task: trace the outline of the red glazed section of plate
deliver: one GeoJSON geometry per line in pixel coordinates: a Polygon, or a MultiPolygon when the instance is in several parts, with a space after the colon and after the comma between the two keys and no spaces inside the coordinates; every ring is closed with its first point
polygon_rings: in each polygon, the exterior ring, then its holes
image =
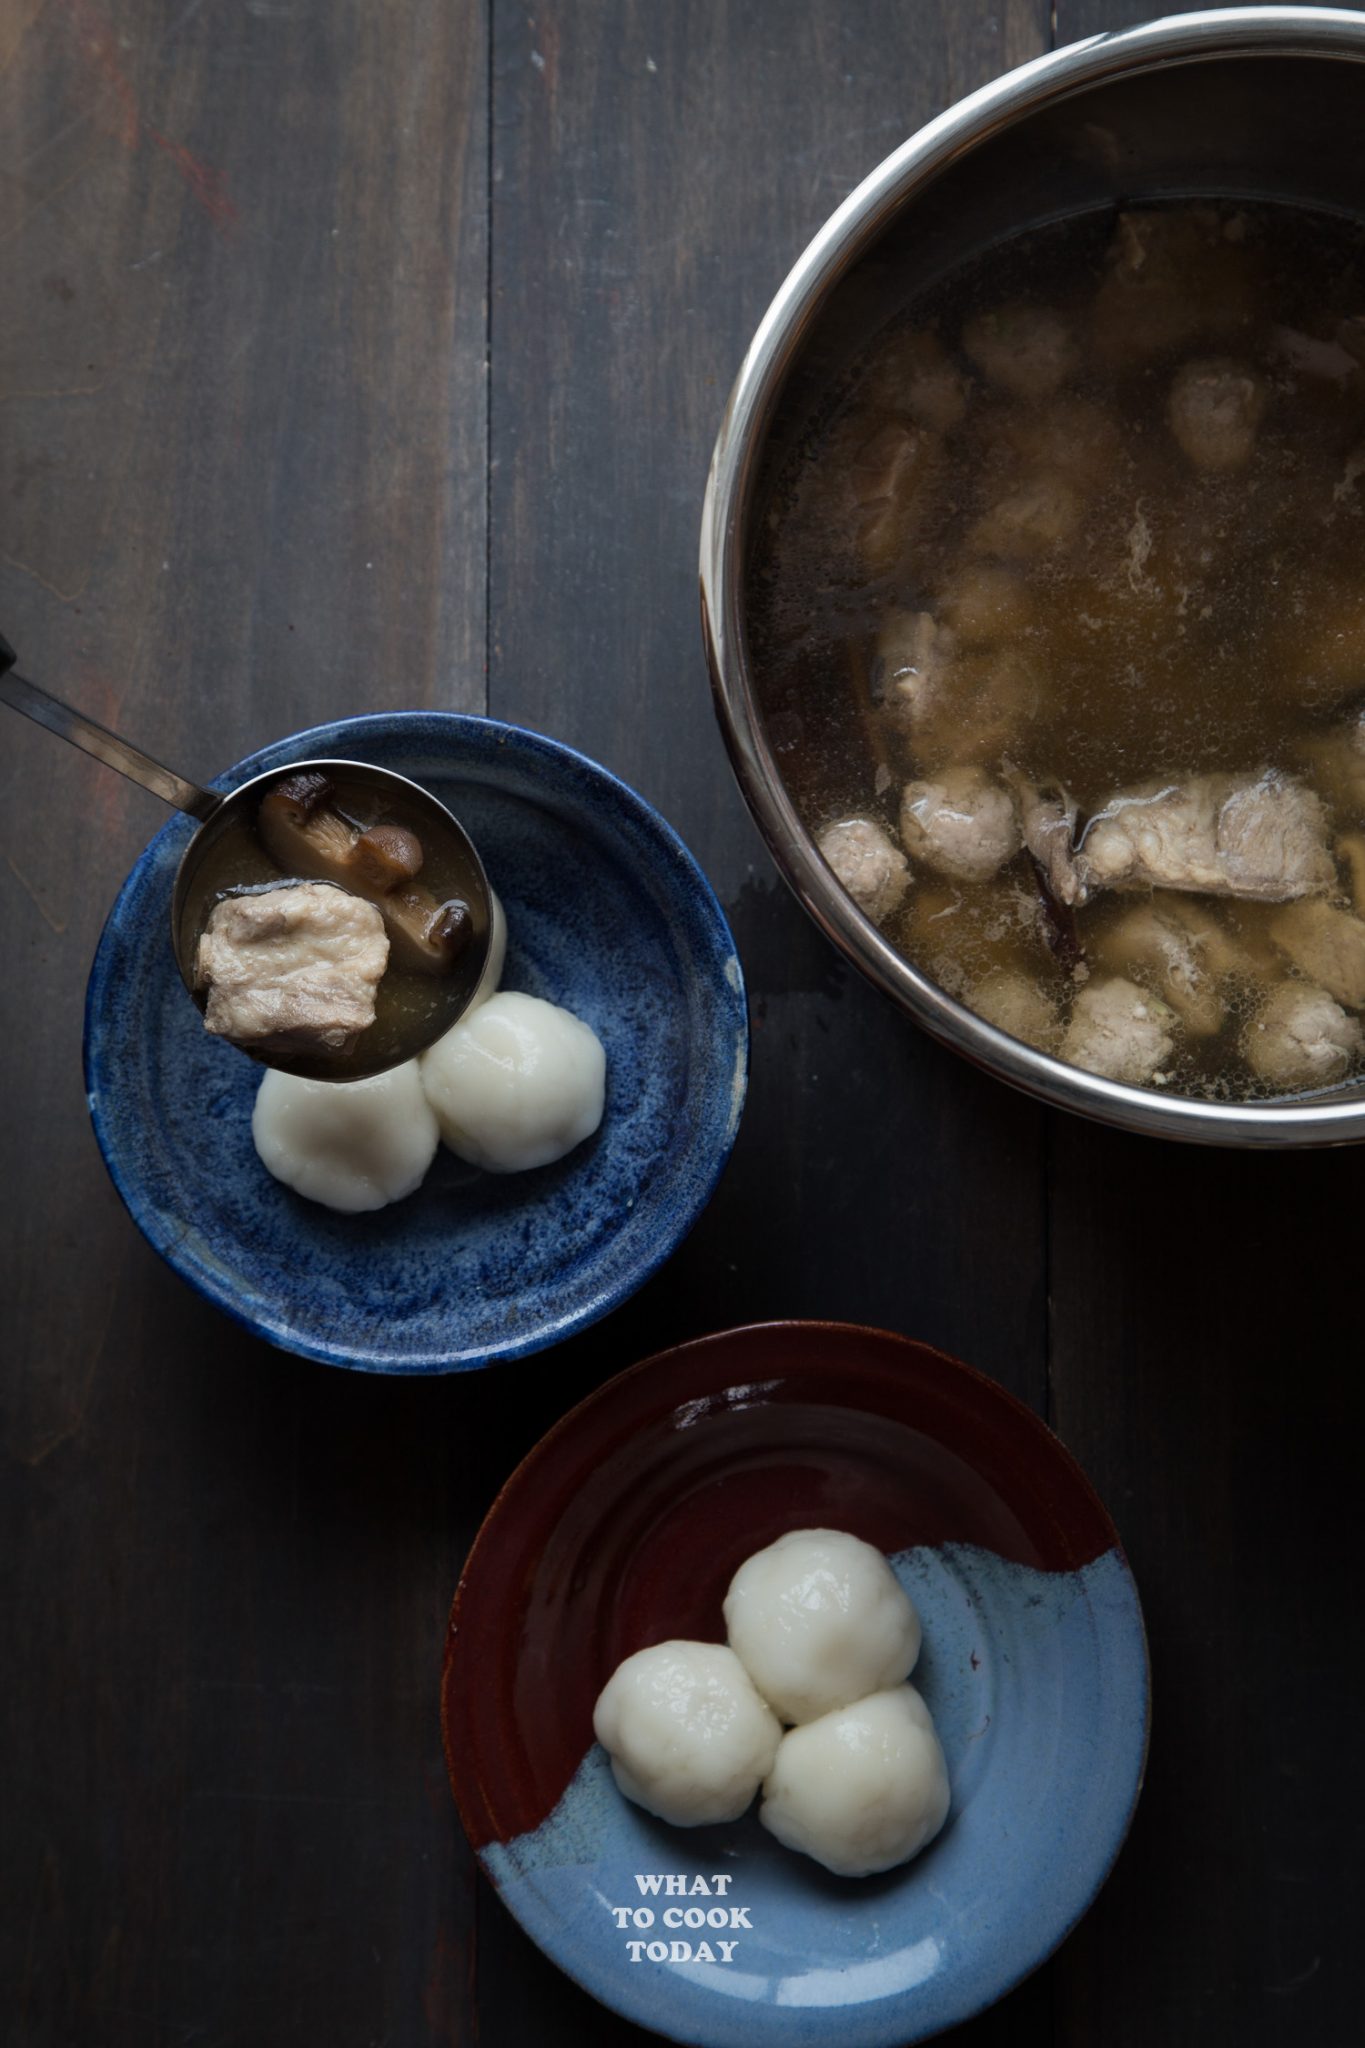
{"type": "Polygon", "coordinates": [[[626,1654],[671,1637],[723,1639],[722,1597],[743,1559],[793,1527],[827,1526],[850,1530],[889,1554],[918,1545],[973,1544],[1044,1572],[1072,1572],[1119,1544],[1112,1523],[1080,1470],[1039,1418],[987,1377],[914,1340],[858,1326],[789,1321],[723,1332],[657,1355],[610,1381],[573,1410],[529,1453],[492,1506],[468,1559],[451,1613],[443,1674],[442,1722],[452,1790],[475,1848],[536,1829],[556,1807],[592,1740],[592,1708],[603,1683],[626,1654]]]}

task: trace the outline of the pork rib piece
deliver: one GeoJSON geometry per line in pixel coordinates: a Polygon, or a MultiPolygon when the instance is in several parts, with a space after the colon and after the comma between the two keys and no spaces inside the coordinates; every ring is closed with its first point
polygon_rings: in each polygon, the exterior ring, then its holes
{"type": "Polygon", "coordinates": [[[1084,905],[1088,896],[1087,880],[1073,849],[1078,807],[1066,791],[1042,791],[1007,761],[1002,772],[1015,796],[1023,844],[1042,871],[1048,887],[1057,902],[1069,908],[1084,905]]]}
{"type": "Polygon", "coordinates": [[[1365,921],[1323,900],[1296,904],[1276,914],[1269,926],[1271,939],[1302,974],[1342,1004],[1357,1010],[1365,1009],[1365,921]]]}
{"type": "Polygon", "coordinates": [[[1280,903],[1324,892],[1335,884],[1335,871],[1327,843],[1327,821],[1322,803],[1311,790],[1276,770],[1248,774],[1211,774],[1178,784],[1154,782],[1111,798],[1092,819],[1081,844],[1081,868],[1090,886],[1121,888],[1158,887],[1280,903]]]}
{"type": "Polygon", "coordinates": [[[265,1053],[316,1052],[345,1054],[375,1018],[375,993],[388,961],[389,943],[379,909],[331,883],[305,882],[224,898],[216,904],[195,951],[195,987],[208,989],[205,1028],[244,1048],[265,1053]]]}

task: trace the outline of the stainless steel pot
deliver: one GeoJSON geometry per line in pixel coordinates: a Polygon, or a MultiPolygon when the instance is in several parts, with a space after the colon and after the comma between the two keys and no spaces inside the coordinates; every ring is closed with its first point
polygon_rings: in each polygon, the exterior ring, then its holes
{"type": "Polygon", "coordinates": [[[1067,47],[1009,73],[929,123],[869,175],[811,242],[772,302],[743,363],[716,442],[700,537],[703,619],[719,717],[744,794],[788,882],[830,940],[937,1038],[1004,1079],[1054,1104],[1136,1130],[1196,1141],[1261,1148],[1365,1141],[1365,1086],[1283,1103],[1227,1104],[1158,1095],[1087,1074],[1007,1036],[970,1012],[901,957],[837,884],[789,797],[754,687],[746,639],[744,585],[749,527],[783,458],[864,338],[908,294],[996,239],[1034,225],[1128,199],[1190,196],[1278,199],[1365,217],[1365,14],[1318,8],[1245,7],[1188,14],[1067,47]]]}

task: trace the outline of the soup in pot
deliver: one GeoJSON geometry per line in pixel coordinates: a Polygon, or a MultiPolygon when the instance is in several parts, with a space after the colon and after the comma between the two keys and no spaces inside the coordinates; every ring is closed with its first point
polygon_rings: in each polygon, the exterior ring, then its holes
{"type": "Polygon", "coordinates": [[[755,676],[786,781],[835,876],[907,959],[993,1025],[1076,1065],[1120,1081],[1219,1100],[1334,1089],[1365,1071],[1365,237],[1359,224],[1272,205],[1187,204],[1084,216],[995,247],[941,280],[874,339],[782,473],[751,553],[748,602],[755,676]]]}

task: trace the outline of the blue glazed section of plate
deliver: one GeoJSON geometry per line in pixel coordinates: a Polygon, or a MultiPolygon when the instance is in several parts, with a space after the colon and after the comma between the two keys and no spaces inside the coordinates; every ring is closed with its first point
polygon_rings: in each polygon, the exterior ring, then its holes
{"type": "Polygon", "coordinates": [[[808,2043],[810,2048],[892,2048],[926,2039],[990,2005],[1046,1958],[1091,1902],[1121,1846],[1139,1790],[1146,1756],[1149,1675],[1137,1592],[1120,1553],[1111,1550],[1074,1574],[1044,1574],[970,1546],[910,1550],[890,1560],[923,1617],[925,1647],[914,1677],[935,1716],[949,1768],[953,1803],[942,1835],[913,1863],[875,1879],[843,1881],[778,1846],[751,1813],[730,1827],[688,1831],[664,1826],[621,1797],[600,1748],[590,1750],[558,1808],[536,1832],[481,1851],[482,1862],[520,1923],[567,1973],[624,2016],[702,2048],[808,2043]],[[725,1895],[650,1896],[638,1886],[639,1875],[729,1876],[725,1895]],[[629,1942],[710,1942],[713,1961],[632,1959],[629,1942]],[[662,1925],[663,1911],[736,1907],[745,1921],[723,1929],[662,1925]],[[617,1927],[614,1908],[652,1910],[654,1925],[617,1927]],[[727,1963],[716,1946],[722,1939],[736,1944],[727,1963]]]}
{"type": "Polygon", "coordinates": [[[374,1216],[346,1217],[306,1202],[270,1178],[254,1154],[248,1123],[261,1069],[206,1034],[177,977],[169,937],[170,884],[194,822],[177,816],[146,849],[112,909],[92,968],[86,1007],[86,1081],[94,1129],[117,1189],[152,1246],[214,1303],[281,1347],[333,1363],[401,1373],[464,1369],[537,1350],[594,1321],[635,1290],[678,1244],[707,1202],[734,1140],[747,1079],[747,1022],[742,975],[725,919],[694,859],[656,812],[604,770],[557,743],[494,721],[440,713],[404,713],[346,721],[297,735],[242,762],[217,788],[307,756],[375,761],[430,787],[470,830],[507,912],[510,938],[503,985],[562,1003],[590,1023],[607,1048],[607,1100],[600,1132],[560,1163],[525,1175],[494,1176],[466,1167],[443,1149],[420,1191],[374,1216]]]}

